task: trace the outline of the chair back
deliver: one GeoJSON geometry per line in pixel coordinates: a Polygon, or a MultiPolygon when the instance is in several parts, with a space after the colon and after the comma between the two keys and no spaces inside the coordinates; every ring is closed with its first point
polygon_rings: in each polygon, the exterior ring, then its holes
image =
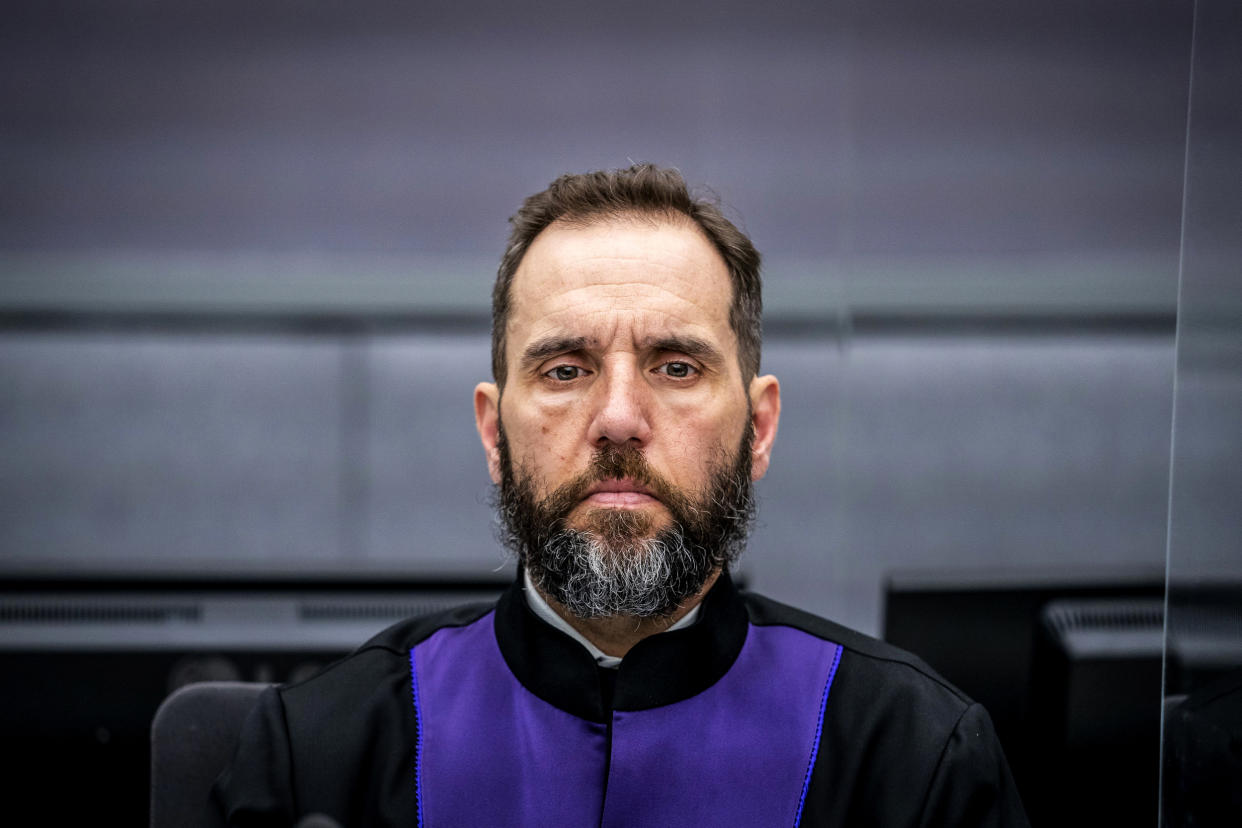
{"type": "Polygon", "coordinates": [[[151,726],[151,777],[150,828],[223,828],[225,824],[210,797],[211,785],[234,756],[243,722],[268,684],[236,682],[205,682],[187,685],[171,693],[158,708],[151,726]]]}

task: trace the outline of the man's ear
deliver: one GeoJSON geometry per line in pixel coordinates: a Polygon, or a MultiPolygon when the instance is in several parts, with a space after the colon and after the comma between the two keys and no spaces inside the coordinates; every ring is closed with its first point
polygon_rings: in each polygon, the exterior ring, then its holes
{"type": "Polygon", "coordinates": [[[493,483],[499,484],[501,479],[498,443],[499,431],[499,413],[500,393],[496,383],[484,382],[478,384],[474,391],[474,404],[476,424],[485,453],[490,477],[493,483]]]}
{"type": "Polygon", "coordinates": [[[751,380],[749,390],[752,423],[754,434],[751,450],[752,454],[752,480],[756,481],[763,477],[769,466],[772,447],[776,438],[780,414],[780,392],[779,381],[772,375],[757,376],[751,380]]]}

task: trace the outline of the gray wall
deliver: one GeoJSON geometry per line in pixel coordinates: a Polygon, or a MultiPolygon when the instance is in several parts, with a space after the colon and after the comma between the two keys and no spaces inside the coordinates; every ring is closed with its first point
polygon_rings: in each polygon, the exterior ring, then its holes
{"type": "MultiPolygon", "coordinates": [[[[182,572],[364,570],[486,576],[503,561],[490,530],[489,486],[470,411],[471,388],[487,372],[487,339],[481,334],[278,335],[62,333],[9,334],[1,340],[0,465],[0,563],[6,571],[182,572]]],[[[784,413],[771,473],[760,486],[760,521],[742,569],[757,589],[872,632],[878,629],[883,576],[892,567],[1027,572],[1118,565],[1159,566],[1164,554],[1173,364],[1172,338],[1162,333],[929,334],[771,337],[765,367],[783,380],[784,413]]]]}
{"type": "Polygon", "coordinates": [[[718,191],[767,256],[771,310],[804,315],[866,309],[1172,314],[1175,295],[1190,44],[1190,0],[1049,0],[1042,2],[799,0],[760,4],[743,0],[629,1],[622,6],[551,0],[517,4],[488,0],[166,3],[155,0],[16,0],[0,23],[0,105],[6,120],[0,135],[0,309],[154,309],[482,310],[507,220],[520,200],[560,174],[645,160],[677,165],[690,180],[718,191]]]}

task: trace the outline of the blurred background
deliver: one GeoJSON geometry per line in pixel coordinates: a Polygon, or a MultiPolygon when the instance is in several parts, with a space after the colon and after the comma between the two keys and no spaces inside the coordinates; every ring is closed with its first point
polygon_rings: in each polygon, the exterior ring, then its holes
{"type": "Polygon", "coordinates": [[[1225,0],[993,2],[626,2],[186,2],[53,0],[7,3],[0,39],[0,609],[11,730],[95,761],[141,753],[153,703],[182,682],[203,677],[271,681],[304,675],[405,613],[499,590],[511,572],[492,535],[489,483],[471,417],[470,389],[488,375],[489,290],[513,210],[559,174],[647,161],[673,166],[722,203],[765,255],[765,370],[782,378],[785,415],[741,579],[763,593],[912,648],[991,708],[1033,815],[1065,819],[1043,802],[1045,751],[1106,750],[1136,739],[1152,794],[1134,807],[1155,824],[1163,673],[1183,695],[1242,663],[1240,522],[1242,387],[1238,15],[1225,0]],[[1070,701],[1039,711],[1039,698],[1071,698],[1082,656],[1048,602],[1126,600],[1121,618],[1136,680],[1088,685],[1084,698],[1115,711],[1124,685],[1141,721],[1081,736],[1070,701]],[[1166,625],[1196,640],[1166,661],[1166,625]],[[1185,599],[1165,615],[1167,576],[1185,599]],[[1058,742],[1035,745],[1032,721],[1058,742]]]}

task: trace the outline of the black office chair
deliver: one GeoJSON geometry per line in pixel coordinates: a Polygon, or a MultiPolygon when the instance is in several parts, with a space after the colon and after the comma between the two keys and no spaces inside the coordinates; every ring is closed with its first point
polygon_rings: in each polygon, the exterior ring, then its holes
{"type": "Polygon", "coordinates": [[[185,686],[170,694],[156,711],[151,728],[151,773],[150,828],[223,828],[225,823],[210,800],[210,791],[215,779],[234,756],[243,722],[267,684],[235,682],[204,682],[185,686]]]}

